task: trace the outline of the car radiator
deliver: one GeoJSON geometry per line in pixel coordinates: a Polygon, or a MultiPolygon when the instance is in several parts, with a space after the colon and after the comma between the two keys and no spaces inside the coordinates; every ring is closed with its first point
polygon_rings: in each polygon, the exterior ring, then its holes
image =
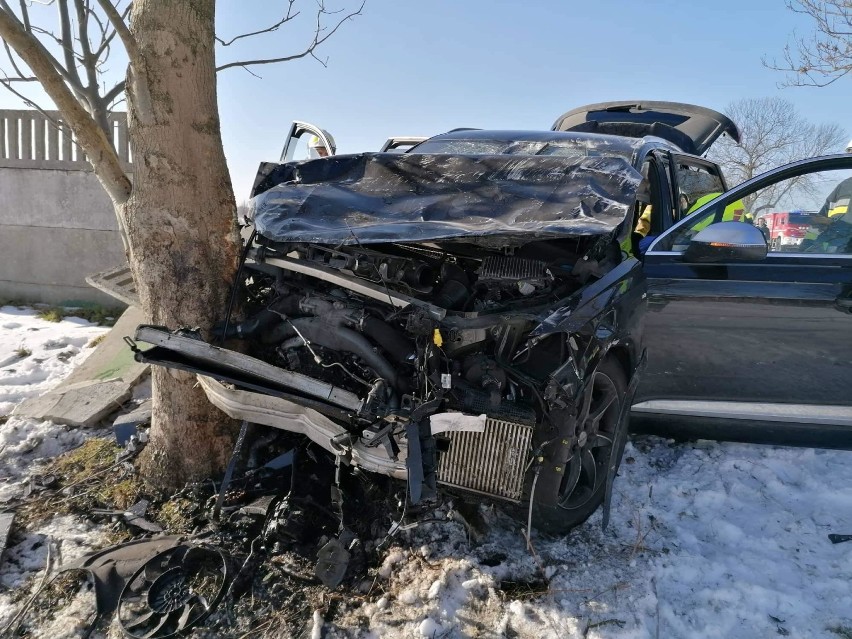
{"type": "Polygon", "coordinates": [[[520,503],[522,498],[525,469],[534,426],[488,418],[483,432],[452,432],[445,435],[450,441],[448,451],[441,453],[438,466],[438,481],[443,484],[520,503]]]}

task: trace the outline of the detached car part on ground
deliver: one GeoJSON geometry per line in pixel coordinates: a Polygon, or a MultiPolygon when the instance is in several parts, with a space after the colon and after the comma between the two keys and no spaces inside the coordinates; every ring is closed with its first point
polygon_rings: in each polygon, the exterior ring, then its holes
{"type": "Polygon", "coordinates": [[[224,326],[225,338],[246,340],[248,355],[211,345],[194,332],[141,325],[135,339],[154,346],[136,354],[141,361],[197,372],[209,399],[230,416],[304,435],[347,465],[407,482],[410,506],[436,503],[439,487],[505,501],[546,531],[563,532],[586,520],[603,501],[618,466],[627,432],[627,410],[642,359],[641,321],[645,305],[645,283],[637,259],[624,257],[618,247],[642,177],[624,157],[583,153],[565,157],[364,153],[295,163],[262,165],[251,203],[253,226],[237,285],[245,298],[245,319],[224,326]]]}

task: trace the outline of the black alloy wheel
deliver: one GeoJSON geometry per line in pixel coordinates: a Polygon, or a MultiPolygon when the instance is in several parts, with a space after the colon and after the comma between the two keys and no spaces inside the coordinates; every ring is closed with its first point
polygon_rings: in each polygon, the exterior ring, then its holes
{"type": "Polygon", "coordinates": [[[622,415],[622,406],[626,400],[627,378],[622,366],[616,358],[608,357],[597,367],[592,380],[591,392],[586,394],[572,433],[563,433],[563,438],[573,440],[571,449],[560,448],[558,457],[545,460],[543,472],[560,473],[551,483],[543,474],[539,479],[539,490],[531,490],[533,497],[533,524],[539,531],[554,534],[565,534],[587,520],[603,502],[607,484],[607,471],[613,460],[618,468],[627,437],[628,421],[627,410],[622,415]]]}
{"type": "Polygon", "coordinates": [[[587,505],[606,482],[608,465],[612,454],[614,441],[617,429],[622,398],[614,380],[600,367],[594,374],[591,390],[586,393],[585,400],[575,431],[576,443],[565,463],[565,472],[558,496],[558,505],[565,510],[577,510],[587,505]]]}

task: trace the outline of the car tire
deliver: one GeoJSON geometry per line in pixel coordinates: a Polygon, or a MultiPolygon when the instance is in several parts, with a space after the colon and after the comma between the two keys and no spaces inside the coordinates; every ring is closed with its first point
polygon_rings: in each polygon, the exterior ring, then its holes
{"type": "MultiPolygon", "coordinates": [[[[561,448],[542,464],[542,474],[557,468],[561,469],[560,477],[543,482],[546,489],[541,492],[531,490],[533,500],[532,521],[535,528],[543,532],[562,535],[585,522],[601,505],[605,497],[607,472],[614,454],[617,470],[620,464],[628,429],[629,411],[622,411],[623,404],[626,400],[627,380],[623,367],[615,357],[608,357],[595,370],[589,413],[590,417],[583,426],[577,425],[577,433],[594,431],[589,422],[597,409],[601,408],[609,399],[609,394],[613,395],[612,400],[605,409],[598,423],[598,434],[611,439],[612,445],[579,446],[570,454],[569,460],[565,461],[565,449],[561,448]],[[574,481],[571,470],[572,464],[580,456],[580,476],[570,491],[570,482],[574,481]],[[558,454],[563,459],[555,459],[558,454]]],[[[528,515],[529,501],[525,505],[528,515]]]]}

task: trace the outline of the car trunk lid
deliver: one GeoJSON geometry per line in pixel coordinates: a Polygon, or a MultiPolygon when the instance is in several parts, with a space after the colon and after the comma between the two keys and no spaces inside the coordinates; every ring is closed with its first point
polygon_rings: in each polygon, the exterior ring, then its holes
{"type": "Polygon", "coordinates": [[[632,137],[657,136],[672,142],[686,152],[697,155],[703,155],[721,135],[726,133],[738,143],[741,136],[734,122],[723,114],[708,108],[683,103],[635,100],[630,101],[605,102],[584,106],[569,111],[558,118],[552,127],[553,131],[570,131],[612,134],[632,137]]]}

